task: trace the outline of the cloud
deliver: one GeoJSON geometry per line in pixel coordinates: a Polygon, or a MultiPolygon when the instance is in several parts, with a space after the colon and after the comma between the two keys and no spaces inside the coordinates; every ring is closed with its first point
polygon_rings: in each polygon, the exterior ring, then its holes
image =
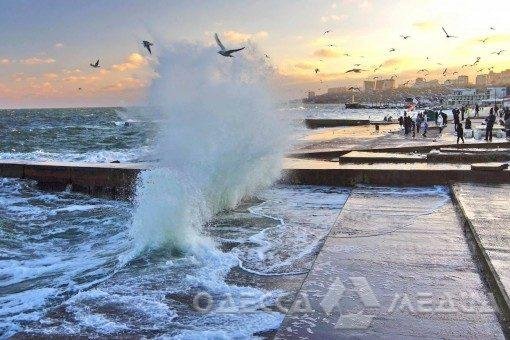
{"type": "Polygon", "coordinates": [[[439,25],[436,21],[419,21],[421,22],[417,22],[413,23],[413,27],[423,31],[427,31],[431,30],[436,29],[440,26],[439,25]]]}
{"type": "Polygon", "coordinates": [[[58,74],[54,73],[46,73],[42,76],[44,76],[44,78],[52,80],[53,79],[55,79],[59,77],[58,74]]]}
{"type": "Polygon", "coordinates": [[[312,63],[306,62],[300,62],[295,64],[294,63],[294,67],[299,69],[308,70],[314,68],[314,65],[312,63]]]}
{"type": "Polygon", "coordinates": [[[42,59],[37,57],[33,57],[29,58],[20,60],[20,63],[27,65],[34,65],[49,64],[54,63],[57,61],[55,59],[51,58],[42,59]]]}
{"type": "Polygon", "coordinates": [[[57,48],[61,48],[65,45],[63,43],[59,42],[55,44],[54,47],[57,48]]]}
{"type": "Polygon", "coordinates": [[[314,51],[313,55],[317,57],[326,58],[336,58],[342,55],[338,52],[330,49],[320,49],[315,51],[314,51]]]}
{"type": "Polygon", "coordinates": [[[133,53],[128,56],[128,57],[124,63],[118,64],[114,64],[111,68],[117,71],[124,72],[124,71],[137,69],[148,64],[148,62],[146,58],[140,54],[138,53],[133,53]]]}
{"type": "Polygon", "coordinates": [[[266,31],[260,31],[252,34],[250,33],[244,33],[232,30],[230,31],[223,32],[223,37],[227,40],[234,43],[238,43],[245,42],[249,40],[262,40],[268,37],[268,32],[266,31]]]}
{"type": "Polygon", "coordinates": [[[11,63],[11,60],[4,58],[5,59],[0,59],[0,65],[7,65],[11,63]]]}
{"type": "Polygon", "coordinates": [[[398,65],[402,62],[402,60],[398,58],[392,58],[387,60],[382,63],[382,67],[390,67],[398,65]]]}
{"type": "Polygon", "coordinates": [[[347,15],[343,14],[339,15],[334,15],[322,16],[321,19],[322,22],[335,21],[343,21],[347,19],[348,17],[347,15]]]}

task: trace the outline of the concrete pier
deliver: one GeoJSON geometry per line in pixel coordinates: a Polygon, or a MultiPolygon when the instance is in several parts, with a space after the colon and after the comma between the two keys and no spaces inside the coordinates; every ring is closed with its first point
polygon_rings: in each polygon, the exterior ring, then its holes
{"type": "Polygon", "coordinates": [[[289,311],[276,335],[276,339],[384,338],[388,339],[405,338],[505,338],[497,314],[497,307],[492,301],[487,287],[483,283],[464,236],[462,226],[446,190],[424,189],[359,188],[353,190],[317,257],[294,302],[293,308],[289,311]]]}
{"type": "Polygon", "coordinates": [[[487,270],[490,281],[494,283],[495,292],[501,298],[502,308],[506,312],[506,317],[510,320],[510,231],[509,227],[510,215],[510,185],[485,185],[466,183],[459,183],[452,187],[453,196],[459,206],[469,230],[472,234],[487,270]]]}
{"type": "Polygon", "coordinates": [[[287,159],[284,170],[284,182],[291,184],[346,186],[352,186],[360,184],[373,185],[404,186],[415,186],[446,185],[458,182],[493,183],[510,183],[510,170],[491,171],[473,170],[470,164],[401,163],[355,164],[340,164],[336,162],[321,161],[317,160],[287,159]]]}
{"type": "Polygon", "coordinates": [[[0,176],[3,177],[35,180],[41,188],[53,190],[62,190],[68,187],[75,191],[97,196],[106,196],[114,198],[130,198],[134,192],[136,180],[139,172],[143,170],[148,169],[148,165],[138,164],[92,163],[47,162],[29,162],[2,160],[0,163],[0,176]]]}

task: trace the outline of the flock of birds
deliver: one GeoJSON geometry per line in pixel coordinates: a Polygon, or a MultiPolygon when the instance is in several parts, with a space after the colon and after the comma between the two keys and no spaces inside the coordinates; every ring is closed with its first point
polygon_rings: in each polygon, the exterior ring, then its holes
{"type": "MultiPolygon", "coordinates": [[[[358,74],[369,71],[370,70],[361,68],[362,63],[355,63],[353,67],[345,71],[345,74],[353,73],[358,74]]],[[[482,58],[477,56],[476,59],[473,63],[461,65],[461,69],[468,67],[474,67],[479,64],[482,58]]],[[[441,27],[443,33],[446,39],[455,39],[459,36],[451,35],[444,27],[441,27]]],[[[441,74],[445,77],[449,75],[458,75],[459,71],[450,72],[446,66],[441,74]]],[[[418,71],[418,74],[427,77],[431,72],[427,69],[423,68],[418,71]]],[[[475,70],[479,73],[486,71],[493,71],[494,66],[483,68],[475,70]]],[[[500,56],[507,50],[500,49],[490,54],[500,56]]],[[[405,34],[400,34],[400,39],[407,40],[413,38],[409,35],[405,34]]],[[[379,65],[373,66],[373,73],[378,71],[385,65],[381,64],[379,65]]],[[[352,86],[347,89],[353,91],[361,91],[359,87],[352,86]]],[[[319,75],[320,71],[319,67],[314,67],[314,74],[319,75]]],[[[398,50],[392,46],[388,51],[389,53],[393,53],[398,50]]],[[[483,44],[488,43],[489,38],[485,38],[479,41],[483,44]]],[[[323,37],[333,31],[329,29],[323,32],[323,37]]],[[[406,87],[412,80],[408,80],[400,85],[406,87]]],[[[390,77],[394,80],[399,76],[395,74],[390,77]]],[[[351,57],[350,53],[344,53],[344,57],[351,57]]],[[[496,29],[492,26],[488,28],[494,32],[496,29]]],[[[328,44],[327,47],[335,47],[335,44],[328,44]]],[[[379,76],[375,76],[371,78],[375,80],[379,79],[379,76]]],[[[437,63],[438,66],[443,66],[443,63],[437,63]]],[[[426,57],[426,61],[430,61],[430,57],[426,57]]],[[[399,72],[396,68],[394,72],[399,72]]],[[[323,83],[321,78],[319,83],[323,83]]],[[[364,55],[359,57],[364,58],[364,55]]]]}
{"type": "MultiPolygon", "coordinates": [[[[217,44],[220,49],[218,52],[221,56],[232,58],[234,53],[238,52],[244,49],[245,47],[231,49],[227,49],[221,41],[217,33],[215,33],[214,37],[217,44]]],[[[344,74],[354,73],[358,74],[369,70],[361,68],[362,63],[355,63],[353,68],[346,70],[344,74]]],[[[152,55],[152,49],[153,43],[147,40],[143,40],[141,43],[148,53],[152,55]]],[[[479,64],[482,58],[476,56],[476,60],[472,63],[462,65],[461,69],[468,67],[474,67],[479,64]]],[[[446,39],[456,39],[458,37],[449,33],[444,27],[441,27],[446,39]]],[[[418,71],[418,74],[427,77],[430,73],[429,69],[423,68],[418,71]]],[[[90,63],[90,67],[95,68],[100,68],[100,58],[93,63],[90,63]]],[[[490,53],[499,56],[503,54],[506,50],[501,49],[490,53]]],[[[480,73],[486,70],[493,71],[494,67],[489,67],[475,70],[480,73]]],[[[374,73],[383,68],[384,64],[374,66],[373,71],[374,73]]],[[[403,40],[407,40],[411,38],[411,35],[401,34],[400,36],[403,40]]],[[[361,91],[359,87],[352,86],[347,89],[353,91],[361,91]]],[[[445,77],[449,75],[447,66],[441,74],[445,77]]],[[[314,67],[314,74],[319,75],[320,71],[319,67],[314,67]]],[[[329,29],[323,32],[323,36],[330,34],[333,30],[329,29]]],[[[387,50],[389,53],[393,53],[397,51],[397,49],[393,47],[387,50]]],[[[489,38],[485,38],[479,41],[483,44],[488,43],[489,38]]],[[[400,85],[406,87],[412,80],[408,80],[400,85]]],[[[398,78],[398,74],[393,74],[391,77],[392,80],[398,78]]],[[[344,53],[344,57],[351,57],[350,53],[344,53]]],[[[459,71],[455,71],[450,74],[453,75],[457,75],[459,71]]],[[[328,44],[327,47],[337,47],[333,44],[328,44]]],[[[372,78],[375,80],[379,79],[379,75],[372,78]]],[[[265,58],[270,59],[269,55],[265,54],[265,58]]],[[[430,57],[426,57],[426,61],[430,61],[430,57]]],[[[496,30],[491,25],[490,30],[496,30]]],[[[321,84],[323,83],[322,79],[319,79],[321,84]]],[[[436,65],[442,66],[441,62],[436,65]]],[[[396,68],[394,72],[399,72],[396,68]]],[[[359,57],[364,58],[364,55],[359,57]]]]}
{"type": "MultiPolygon", "coordinates": [[[[238,52],[244,49],[246,47],[243,47],[235,49],[227,49],[223,44],[219,38],[218,34],[216,32],[214,36],[216,41],[216,42],[220,48],[221,49],[217,52],[221,55],[225,57],[233,57],[232,53],[238,52]]],[[[143,47],[150,53],[148,54],[152,54],[152,50],[151,48],[155,44],[151,42],[143,39],[142,43],[143,47]]],[[[90,63],[90,67],[95,68],[100,68],[100,60],[99,58],[96,62],[92,63],[90,63]]],[[[266,54],[266,59],[270,57],[266,54]]]]}

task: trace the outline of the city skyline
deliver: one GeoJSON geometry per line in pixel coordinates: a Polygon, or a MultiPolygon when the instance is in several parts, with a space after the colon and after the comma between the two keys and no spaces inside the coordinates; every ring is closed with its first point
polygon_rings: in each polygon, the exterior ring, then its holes
{"type": "Polygon", "coordinates": [[[217,31],[225,42],[242,44],[249,40],[254,42],[261,52],[269,55],[280,76],[282,97],[286,99],[304,97],[304,91],[337,86],[359,85],[375,76],[386,78],[397,74],[396,85],[421,76],[417,70],[428,69],[428,79],[453,79],[462,74],[469,76],[472,83],[478,73],[487,73],[491,66],[496,73],[510,68],[510,22],[507,18],[510,5],[507,1],[493,1],[489,9],[478,1],[407,1],[370,0],[247,2],[230,3],[223,1],[174,3],[167,1],[154,1],[149,4],[139,1],[110,1],[105,3],[85,1],[16,1],[6,0],[0,15],[0,27],[2,46],[0,53],[0,107],[33,107],[135,105],[143,102],[146,89],[155,75],[151,64],[157,60],[158,46],[182,39],[215,45],[213,34],[217,31]],[[148,55],[141,44],[145,38],[155,42],[154,55],[148,55]],[[102,67],[96,71],[87,65],[99,58],[102,67]],[[357,65],[365,71],[358,74],[344,73],[357,65]],[[446,39],[441,27],[459,38],[446,39]],[[478,56],[482,59],[474,66],[460,68],[465,64],[473,64],[478,56]],[[447,76],[443,76],[444,69],[448,69],[447,76]]]}

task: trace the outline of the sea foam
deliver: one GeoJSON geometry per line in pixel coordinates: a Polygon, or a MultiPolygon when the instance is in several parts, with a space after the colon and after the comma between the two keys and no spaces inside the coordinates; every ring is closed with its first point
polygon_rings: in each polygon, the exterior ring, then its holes
{"type": "Polygon", "coordinates": [[[269,185],[280,175],[281,162],[288,145],[289,128],[276,109],[273,87],[275,79],[274,70],[254,47],[250,46],[234,58],[225,58],[217,54],[216,47],[182,42],[173,44],[162,49],[155,66],[158,76],[152,83],[149,93],[149,104],[152,110],[160,111],[165,118],[162,122],[157,140],[156,151],[159,162],[156,168],[143,173],[139,179],[135,202],[136,207],[130,230],[137,252],[166,245],[184,251],[208,241],[201,233],[201,228],[214,214],[237,205],[243,197],[251,195],[256,190],[269,185]]]}

